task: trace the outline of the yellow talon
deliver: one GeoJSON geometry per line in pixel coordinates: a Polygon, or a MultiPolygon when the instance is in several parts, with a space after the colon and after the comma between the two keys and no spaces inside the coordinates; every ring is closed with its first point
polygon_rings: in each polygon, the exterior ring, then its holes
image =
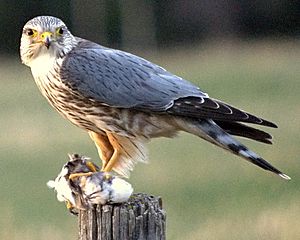
{"type": "Polygon", "coordinates": [[[91,172],[88,172],[86,173],[74,173],[69,175],[69,180],[74,180],[72,179],[80,177],[85,176],[89,176],[95,173],[91,172]]]}
{"type": "Polygon", "coordinates": [[[67,209],[72,209],[73,207],[73,206],[69,200],[68,201],[67,199],[66,204],[67,209]]]}
{"type": "Polygon", "coordinates": [[[110,173],[104,172],[104,173],[104,180],[108,181],[109,180],[113,177],[109,174],[110,173]]]}
{"type": "Polygon", "coordinates": [[[97,172],[97,168],[96,167],[91,161],[88,161],[87,160],[86,165],[92,172],[97,172]]]}

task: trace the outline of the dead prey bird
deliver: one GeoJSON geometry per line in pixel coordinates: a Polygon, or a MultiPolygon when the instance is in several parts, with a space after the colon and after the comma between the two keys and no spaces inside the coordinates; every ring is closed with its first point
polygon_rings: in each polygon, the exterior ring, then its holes
{"type": "Polygon", "coordinates": [[[76,214],[80,208],[80,210],[86,210],[90,208],[94,205],[99,205],[118,203],[126,202],[132,194],[133,190],[132,186],[124,180],[111,174],[104,172],[98,172],[99,168],[86,157],[75,154],[76,155],[70,155],[70,160],[65,164],[55,180],[51,180],[47,184],[49,187],[54,189],[57,193],[57,199],[62,202],[65,202],[70,212],[76,214]],[[72,173],[73,177],[69,178],[72,173]]]}

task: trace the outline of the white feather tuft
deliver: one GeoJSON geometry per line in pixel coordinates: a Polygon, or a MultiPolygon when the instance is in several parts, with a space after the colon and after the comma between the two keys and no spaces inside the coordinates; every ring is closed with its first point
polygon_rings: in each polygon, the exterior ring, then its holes
{"type": "Polygon", "coordinates": [[[114,178],[112,182],[111,189],[112,189],[111,200],[111,201],[115,203],[119,203],[127,201],[130,196],[132,195],[133,191],[131,184],[130,184],[124,180],[119,178],[114,178]]]}
{"type": "Polygon", "coordinates": [[[52,189],[55,188],[56,184],[55,185],[55,181],[51,180],[47,182],[47,186],[52,189]]]}

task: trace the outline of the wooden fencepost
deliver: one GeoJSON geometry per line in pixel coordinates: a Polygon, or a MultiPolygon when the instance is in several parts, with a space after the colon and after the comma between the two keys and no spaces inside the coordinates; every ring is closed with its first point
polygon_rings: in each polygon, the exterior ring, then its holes
{"type": "Polygon", "coordinates": [[[162,207],[162,200],[160,197],[156,197],[142,193],[136,193],[138,194],[133,194],[127,202],[120,204],[97,205],[92,209],[86,211],[80,210],[78,218],[79,236],[79,240],[166,240],[166,213],[162,207]]]}

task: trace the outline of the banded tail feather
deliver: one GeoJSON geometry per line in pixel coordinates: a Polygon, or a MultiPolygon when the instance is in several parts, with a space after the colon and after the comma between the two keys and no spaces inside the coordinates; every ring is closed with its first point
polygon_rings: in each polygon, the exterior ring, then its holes
{"type": "MultiPolygon", "coordinates": [[[[202,138],[220,147],[233,153],[262,168],[262,169],[270,171],[278,175],[284,179],[290,180],[290,177],[274,167],[264,159],[249,149],[231,136],[231,135],[221,128],[222,122],[220,127],[217,123],[210,119],[201,119],[199,120],[192,120],[189,125],[182,126],[185,130],[202,138]],[[194,127],[196,124],[197,128],[194,127]]],[[[245,136],[256,140],[261,141],[269,142],[271,136],[268,134],[259,130],[255,129],[261,136],[256,139],[249,134],[245,136]]],[[[245,125],[236,125],[241,128],[246,128],[247,130],[254,129],[245,125]]],[[[240,135],[239,132],[233,132],[233,134],[240,135]]],[[[231,127],[238,123],[231,123],[231,127]]]]}

